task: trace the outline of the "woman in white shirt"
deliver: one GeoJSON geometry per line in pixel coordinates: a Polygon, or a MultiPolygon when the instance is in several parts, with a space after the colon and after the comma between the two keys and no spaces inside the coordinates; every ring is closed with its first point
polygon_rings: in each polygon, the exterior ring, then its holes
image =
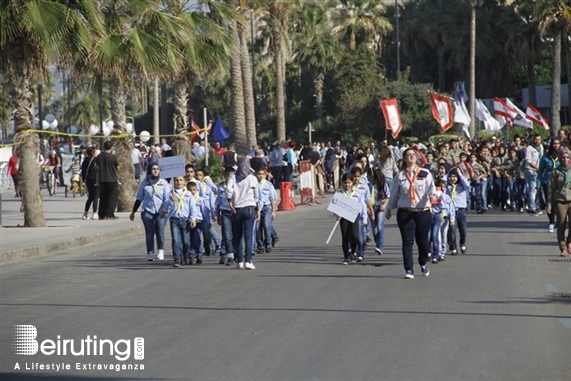
{"type": "Polygon", "coordinates": [[[243,269],[256,270],[252,262],[254,226],[256,220],[260,219],[260,213],[258,205],[258,191],[259,183],[250,165],[250,159],[245,156],[238,159],[238,169],[235,174],[230,175],[227,184],[227,196],[233,213],[232,220],[233,244],[237,261],[237,268],[243,269]]]}
{"type": "Polygon", "coordinates": [[[436,200],[434,180],[430,171],[418,165],[416,152],[410,147],[403,152],[403,167],[396,177],[390,192],[389,210],[398,207],[397,216],[397,222],[401,234],[403,259],[406,279],[414,279],[413,246],[416,239],[419,254],[418,261],[421,267],[421,271],[424,276],[428,276],[430,272],[427,265],[428,259],[428,241],[432,220],[432,215],[430,211],[431,201],[436,200]]]}

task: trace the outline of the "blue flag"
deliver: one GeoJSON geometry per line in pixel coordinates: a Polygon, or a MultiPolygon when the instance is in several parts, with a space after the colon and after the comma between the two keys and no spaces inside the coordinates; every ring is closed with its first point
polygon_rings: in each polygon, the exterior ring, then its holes
{"type": "Polygon", "coordinates": [[[215,123],[213,127],[213,132],[212,134],[214,141],[219,143],[222,145],[224,144],[224,140],[227,139],[230,135],[226,129],[224,127],[221,119],[220,116],[218,116],[215,123]]]}

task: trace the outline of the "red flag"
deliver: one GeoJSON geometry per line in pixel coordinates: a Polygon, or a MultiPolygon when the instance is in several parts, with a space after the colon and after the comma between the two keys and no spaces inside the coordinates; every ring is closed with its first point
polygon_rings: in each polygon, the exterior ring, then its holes
{"type": "Polygon", "coordinates": [[[549,128],[548,122],[536,108],[530,105],[528,105],[526,111],[526,118],[539,125],[544,127],[547,131],[549,128]]]}
{"type": "Polygon", "coordinates": [[[400,115],[396,98],[386,100],[378,102],[382,110],[385,118],[386,128],[392,131],[392,137],[396,138],[402,129],[402,125],[400,115]]]}
{"type": "Polygon", "coordinates": [[[441,127],[441,131],[444,132],[448,130],[453,124],[453,116],[454,116],[451,102],[450,98],[431,93],[430,98],[432,106],[432,112],[434,117],[437,121],[441,127]]]}
{"type": "Polygon", "coordinates": [[[200,128],[199,126],[193,118],[191,120],[191,132],[190,139],[191,143],[195,143],[193,142],[198,139],[200,130],[200,128]]]}

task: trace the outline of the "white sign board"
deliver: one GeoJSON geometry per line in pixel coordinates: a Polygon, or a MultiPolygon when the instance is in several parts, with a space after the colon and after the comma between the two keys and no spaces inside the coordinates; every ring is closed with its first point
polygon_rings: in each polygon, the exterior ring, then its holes
{"type": "Polygon", "coordinates": [[[341,192],[336,192],[329,205],[327,210],[354,223],[357,217],[361,212],[363,207],[361,203],[355,199],[350,197],[344,196],[341,192]]]}
{"type": "Polygon", "coordinates": [[[161,178],[171,178],[185,175],[185,160],[184,156],[180,155],[181,156],[174,156],[162,158],[159,158],[158,163],[160,170],[160,174],[161,178]]]}

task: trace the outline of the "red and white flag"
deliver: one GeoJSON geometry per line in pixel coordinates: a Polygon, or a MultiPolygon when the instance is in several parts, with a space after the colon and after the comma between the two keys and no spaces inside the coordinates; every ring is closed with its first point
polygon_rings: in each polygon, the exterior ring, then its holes
{"type": "Polygon", "coordinates": [[[453,124],[453,120],[454,116],[452,106],[451,99],[431,92],[430,97],[432,108],[432,113],[434,117],[437,121],[441,127],[441,131],[444,132],[448,130],[453,124]]]}
{"type": "Polygon", "coordinates": [[[385,118],[386,128],[392,131],[392,137],[396,138],[402,129],[402,125],[400,115],[396,98],[386,100],[378,102],[382,110],[385,118]]]}
{"type": "Polygon", "coordinates": [[[526,118],[539,125],[544,127],[546,130],[550,130],[548,123],[548,122],[536,108],[530,105],[528,105],[526,111],[526,118]]]}
{"type": "Polygon", "coordinates": [[[496,97],[493,99],[494,103],[494,115],[498,115],[503,117],[512,122],[515,118],[516,112],[514,109],[507,105],[507,103],[500,99],[496,97]]]}
{"type": "MultiPolygon", "coordinates": [[[[190,137],[191,142],[194,142],[199,136],[202,141],[205,137],[204,133],[204,129],[201,129],[194,119],[192,119],[191,122],[191,139],[190,137]]],[[[207,126],[207,130],[210,135],[212,124],[210,121],[207,126]]]]}
{"type": "Polygon", "coordinates": [[[516,125],[526,128],[530,128],[529,129],[533,128],[533,123],[529,120],[527,118],[525,113],[521,110],[514,104],[511,102],[509,98],[506,98],[505,103],[508,107],[515,111],[516,113],[513,119],[513,124],[516,125]]]}

